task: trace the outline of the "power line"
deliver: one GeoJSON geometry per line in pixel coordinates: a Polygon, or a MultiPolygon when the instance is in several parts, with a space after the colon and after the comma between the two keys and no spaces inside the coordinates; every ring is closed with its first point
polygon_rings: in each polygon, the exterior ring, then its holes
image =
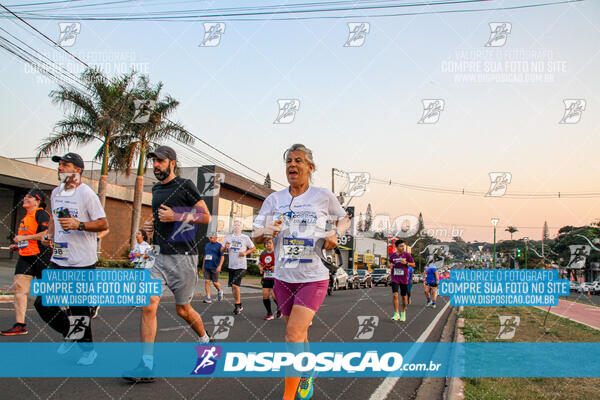
{"type": "MultiPolygon", "coordinates": [[[[400,187],[405,189],[443,194],[454,194],[475,197],[493,197],[488,195],[488,192],[477,191],[462,189],[455,189],[433,186],[420,185],[397,182],[390,179],[371,178],[371,182],[384,185],[400,187]]],[[[499,198],[516,198],[541,199],[564,198],[593,198],[600,197],[600,193],[596,192],[557,192],[535,193],[515,192],[507,191],[507,193],[499,198]]]]}
{"type": "Polygon", "coordinates": [[[492,0],[455,0],[451,1],[430,2],[396,5],[357,7],[342,7],[327,9],[305,10],[287,10],[252,12],[240,12],[208,14],[175,15],[157,16],[150,17],[144,16],[119,15],[107,17],[82,16],[46,16],[33,13],[27,15],[27,19],[44,20],[66,20],[117,21],[154,21],[177,22],[197,22],[197,20],[218,18],[227,21],[279,21],[321,19],[341,19],[361,17],[366,18],[389,17],[458,13],[493,11],[512,10],[580,2],[585,0],[567,0],[543,3],[537,3],[521,5],[468,9],[437,10],[399,13],[392,13],[349,15],[322,15],[297,17],[261,18],[259,16],[289,14],[316,13],[327,13],[343,11],[358,11],[368,9],[387,9],[405,7],[445,5],[494,1],[492,0]],[[243,17],[258,17],[256,18],[241,18],[243,17]]]}
{"type": "MultiPolygon", "coordinates": [[[[34,30],[78,61],[87,67],[91,69],[91,67],[85,62],[61,46],[46,35],[41,32],[36,28],[20,17],[15,14],[10,10],[0,3],[0,6],[16,17],[21,21],[34,30]]],[[[255,173],[262,177],[266,177],[266,175],[262,174],[256,170],[241,162],[228,155],[222,151],[208,143],[202,139],[197,136],[186,130],[187,133],[195,139],[201,142],[212,149],[216,151],[220,154],[242,166],[255,173]]],[[[276,181],[272,179],[271,181],[277,183],[283,187],[287,186],[281,183],[276,181]]],[[[111,81],[106,77],[99,71],[98,71],[101,76],[108,81],[111,81]]],[[[165,118],[166,121],[173,122],[166,118],[165,118]]]]}

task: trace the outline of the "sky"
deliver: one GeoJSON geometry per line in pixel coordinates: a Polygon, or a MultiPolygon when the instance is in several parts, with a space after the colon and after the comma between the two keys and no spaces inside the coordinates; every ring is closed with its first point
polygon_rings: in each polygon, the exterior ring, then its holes
{"type": "MultiPolygon", "coordinates": [[[[547,220],[552,237],[563,225],[586,225],[600,217],[600,198],[511,198],[510,193],[598,193],[600,102],[600,5],[593,0],[573,3],[512,10],[383,17],[372,17],[368,11],[353,14],[353,18],[282,21],[223,21],[225,30],[217,46],[199,46],[206,34],[203,22],[166,22],[80,21],[80,32],[68,50],[90,64],[98,65],[108,77],[134,68],[165,84],[163,91],[181,102],[172,119],[181,122],[189,131],[234,158],[280,182],[286,182],[282,154],[292,143],[302,143],[313,150],[317,168],[314,185],[331,187],[331,168],[352,172],[366,172],[378,180],[486,193],[490,188],[490,172],[507,172],[512,175],[504,196],[472,196],[413,190],[371,181],[365,194],[352,200],[359,214],[371,203],[374,212],[393,216],[423,214],[426,228],[437,229],[436,236],[445,241],[460,235],[467,241],[493,241],[492,217],[498,218],[498,240],[509,239],[508,224],[520,229],[514,236],[541,239],[543,222],[547,220]],[[298,99],[299,107],[292,122],[275,124],[281,99],[298,99]],[[563,124],[565,99],[583,99],[586,109],[563,124]],[[438,116],[423,120],[423,100],[439,99],[444,105],[438,116]],[[369,23],[364,41],[349,42],[349,23],[369,23]],[[504,23],[511,28],[505,39],[490,40],[490,23],[504,23]]],[[[0,155],[7,157],[34,157],[36,148],[64,115],[64,110],[51,102],[47,94],[58,85],[0,48],[0,110],[3,122],[0,155]]],[[[70,71],[80,73],[83,66],[20,23],[2,17],[0,36],[14,35],[70,71]]],[[[112,6],[111,11],[151,12],[170,9],[234,7],[241,3],[229,1],[167,3],[156,0],[112,6]]],[[[536,2],[526,1],[491,1],[486,4],[411,8],[411,12],[506,6],[536,2]]],[[[59,21],[27,20],[52,39],[59,40],[59,21]]],[[[205,159],[178,145],[173,145],[185,166],[208,164],[205,159]]],[[[222,157],[220,159],[262,184],[262,178],[222,157]]],[[[71,148],[90,160],[99,144],[85,148],[71,148]]],[[[57,9],[56,15],[77,15],[94,9],[57,9]]],[[[344,177],[336,177],[336,193],[346,185],[344,177]]],[[[216,157],[214,152],[198,141],[195,147],[216,157]]],[[[247,6],[285,3],[247,1],[247,6]]],[[[9,8],[24,10],[20,2],[13,1],[9,8]]]]}

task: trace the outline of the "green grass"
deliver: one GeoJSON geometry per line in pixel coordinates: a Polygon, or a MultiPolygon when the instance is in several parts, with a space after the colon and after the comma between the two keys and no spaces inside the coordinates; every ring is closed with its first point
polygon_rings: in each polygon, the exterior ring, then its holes
{"type": "MultiPolygon", "coordinates": [[[[543,322],[547,312],[531,307],[465,307],[463,312],[458,316],[465,318],[465,325],[462,330],[466,341],[479,342],[495,342],[500,327],[498,316],[503,315],[519,316],[521,321],[512,342],[600,342],[600,332],[587,326],[550,314],[547,319],[545,328],[543,322]]],[[[487,377],[485,378],[464,378],[465,386],[465,400],[577,400],[600,399],[600,378],[507,378],[487,377]]]]}

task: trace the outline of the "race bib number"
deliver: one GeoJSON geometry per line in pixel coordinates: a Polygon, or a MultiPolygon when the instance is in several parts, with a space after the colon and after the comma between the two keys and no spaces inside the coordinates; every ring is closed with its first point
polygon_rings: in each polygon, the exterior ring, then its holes
{"type": "Polygon", "coordinates": [[[28,247],[28,243],[30,242],[26,241],[19,241],[17,244],[18,248],[20,249],[24,249],[24,248],[28,247]]]}
{"type": "Polygon", "coordinates": [[[287,261],[312,262],[313,258],[312,258],[314,247],[314,243],[313,239],[293,238],[284,238],[282,244],[280,257],[280,261],[286,262],[287,261]]]}
{"type": "Polygon", "coordinates": [[[241,247],[242,247],[242,243],[238,241],[233,241],[235,242],[231,242],[230,249],[236,251],[240,251],[241,247]]]}
{"type": "Polygon", "coordinates": [[[274,274],[274,271],[272,270],[264,270],[264,274],[263,277],[266,278],[273,278],[274,274]]]}
{"type": "Polygon", "coordinates": [[[53,257],[54,259],[63,260],[67,260],[68,258],[68,244],[66,243],[54,243],[53,246],[53,257]]]}
{"type": "Polygon", "coordinates": [[[210,261],[214,258],[212,256],[211,254],[207,254],[206,256],[205,254],[205,260],[210,261]]]}
{"type": "Polygon", "coordinates": [[[404,276],[405,270],[401,268],[394,268],[394,275],[397,276],[404,276]]]}

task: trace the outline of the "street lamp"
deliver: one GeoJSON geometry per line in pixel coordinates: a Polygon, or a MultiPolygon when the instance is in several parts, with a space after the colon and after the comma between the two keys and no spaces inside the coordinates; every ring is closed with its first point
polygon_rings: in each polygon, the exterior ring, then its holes
{"type": "Polygon", "coordinates": [[[524,237],[523,239],[525,242],[526,247],[525,256],[525,269],[528,269],[527,257],[528,249],[528,243],[529,239],[528,237],[524,237]]]}
{"type": "Polygon", "coordinates": [[[492,217],[491,222],[494,228],[494,235],[493,260],[493,267],[495,270],[496,266],[496,227],[499,221],[499,218],[493,218],[492,217]]]}

